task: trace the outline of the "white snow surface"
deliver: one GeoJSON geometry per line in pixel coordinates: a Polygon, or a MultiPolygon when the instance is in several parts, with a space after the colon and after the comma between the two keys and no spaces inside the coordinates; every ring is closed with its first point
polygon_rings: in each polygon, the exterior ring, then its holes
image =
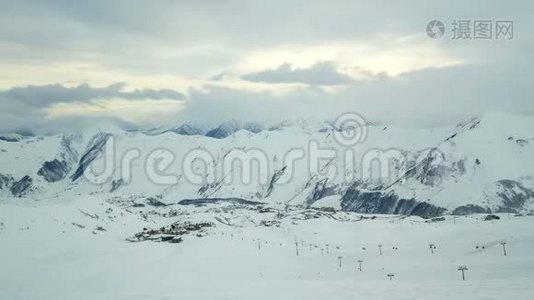
{"type": "MultiPolygon", "coordinates": [[[[127,182],[112,192],[118,196],[159,196],[164,203],[175,203],[181,199],[234,197],[271,203],[307,204],[317,183],[326,180],[326,187],[331,189],[339,199],[350,185],[357,180],[376,186],[377,182],[367,175],[369,167],[376,172],[376,165],[367,165],[363,158],[372,153],[404,153],[408,159],[419,161],[427,149],[436,149],[444,156],[430,165],[441,165],[437,172],[437,180],[429,184],[413,178],[402,180],[388,187],[386,193],[390,191],[405,199],[414,199],[452,210],[460,205],[473,204],[491,208],[500,208],[503,200],[495,194],[497,181],[512,180],[529,189],[533,189],[534,151],[534,117],[499,114],[487,114],[456,126],[422,129],[369,124],[366,138],[357,144],[347,147],[337,142],[332,130],[323,131],[324,124],[300,123],[284,126],[277,130],[254,133],[241,130],[224,139],[217,139],[204,136],[188,136],[167,132],[157,135],[147,135],[140,132],[127,132],[114,128],[107,128],[103,131],[113,134],[111,151],[113,173],[100,184],[91,183],[83,177],[73,183],[70,178],[77,166],[73,168],[65,179],[52,183],[46,182],[37,172],[43,163],[59,157],[62,150],[62,136],[28,138],[19,142],[0,141],[0,173],[12,177],[16,181],[27,175],[33,179],[32,187],[24,195],[35,198],[43,197],[68,196],[72,191],[78,195],[95,194],[110,195],[113,180],[127,182]],[[193,171],[212,182],[222,181],[221,185],[209,188],[203,193],[198,192],[203,184],[193,182],[184,173],[184,159],[188,154],[199,149],[210,154],[208,165],[194,164],[193,171]],[[155,183],[147,174],[146,167],[152,155],[164,151],[172,153],[173,161],[162,173],[175,175],[177,182],[170,184],[155,183]],[[241,150],[246,152],[241,157],[254,159],[254,154],[246,151],[261,151],[267,159],[267,168],[258,169],[252,161],[250,173],[239,163],[224,167],[225,158],[230,154],[241,150]],[[309,159],[311,142],[316,143],[320,149],[331,149],[337,153],[334,159],[321,159],[317,168],[309,159]],[[284,160],[285,155],[293,149],[303,149],[306,156],[290,165],[284,160]],[[280,182],[274,182],[272,191],[268,193],[269,183],[275,172],[287,166],[280,182]],[[132,150],[139,151],[140,157],[129,162],[122,159],[132,150]],[[346,149],[355,154],[351,164],[343,154],[346,149]],[[249,183],[242,179],[244,173],[252,175],[249,183]],[[211,171],[215,170],[215,174],[205,175],[204,169],[211,171]]],[[[93,135],[100,131],[96,130],[78,135],[67,136],[79,157],[84,154],[93,135]]],[[[99,156],[90,166],[99,171],[107,154],[99,156]]],[[[399,176],[393,176],[378,182],[386,186],[395,181],[399,176]]],[[[525,203],[525,209],[534,209],[534,200],[525,203]]],[[[8,189],[0,189],[0,194],[10,196],[8,189]]]]}
{"type": "Polygon", "coordinates": [[[270,299],[532,299],[534,295],[534,237],[532,233],[534,217],[500,214],[501,220],[483,221],[484,216],[446,217],[444,221],[427,223],[419,217],[367,216],[343,212],[329,213],[319,218],[305,219],[304,215],[316,211],[276,206],[270,208],[285,212],[278,226],[259,226],[261,220],[276,219],[275,213],[258,211],[241,207],[225,210],[226,204],[217,204],[200,207],[188,206],[172,206],[156,208],[128,208],[114,200],[90,196],[65,199],[49,199],[38,201],[26,198],[6,198],[0,201],[0,299],[270,299]],[[215,226],[203,238],[187,234],[181,244],[148,241],[132,243],[126,240],[144,227],[155,228],[184,220],[213,222],[215,226]],[[463,265],[468,267],[465,282],[457,268],[463,265]],[[160,215],[175,209],[179,214],[173,218],[160,215]],[[507,256],[504,256],[500,241],[506,241],[507,256]],[[437,246],[432,255],[429,248],[430,242],[437,246]],[[226,219],[229,225],[220,223],[216,219],[226,219]],[[362,271],[358,270],[358,260],[362,260],[362,271]],[[97,226],[103,227],[108,231],[96,231],[97,226]],[[296,255],[295,240],[300,254],[296,255]],[[390,281],[387,274],[395,274],[390,281]],[[377,245],[382,245],[382,256],[377,245]]]}
{"type": "MultiPolygon", "coordinates": [[[[80,134],[25,138],[17,142],[0,140],[0,299],[292,299],[534,299],[534,241],[531,191],[534,187],[534,117],[499,114],[487,114],[456,126],[424,129],[371,125],[365,140],[349,148],[337,142],[332,130],[323,130],[325,125],[301,122],[257,133],[241,130],[223,139],[180,135],[170,132],[128,132],[115,128],[96,129],[80,134]],[[428,163],[432,173],[423,180],[405,178],[384,189],[407,199],[412,198],[452,210],[458,206],[473,204],[497,210],[503,203],[503,197],[526,198],[523,214],[498,214],[499,220],[484,221],[486,215],[444,216],[442,221],[394,215],[365,215],[341,211],[341,198],[354,181],[338,175],[346,175],[362,182],[363,187],[390,184],[391,180],[377,181],[358,177],[366,169],[361,158],[369,153],[393,150],[415,159],[427,149],[437,149],[443,156],[441,161],[428,163]],[[83,177],[74,182],[71,177],[79,165],[74,165],[62,181],[49,182],[37,173],[44,163],[75,153],[78,162],[87,151],[93,137],[103,132],[112,134],[113,173],[109,179],[96,184],[83,177]],[[235,150],[259,150],[268,157],[268,167],[253,175],[250,183],[242,182],[243,166],[235,165],[214,177],[237,177],[228,184],[207,186],[189,181],[183,176],[182,159],[196,149],[203,149],[213,156],[207,167],[220,167],[228,153],[235,150]],[[311,141],[323,149],[350,150],[355,152],[354,164],[347,163],[342,156],[323,161],[314,171],[306,159],[299,160],[269,189],[272,178],[286,165],[282,157],[292,149],[309,150],[311,141]],[[208,222],[214,225],[199,233],[184,234],[182,243],[139,241],[139,233],[170,226],[176,222],[208,222]],[[172,185],[155,183],[146,172],[147,157],[163,149],[170,151],[174,159],[165,172],[178,175],[179,181],[172,185]],[[177,204],[183,199],[238,198],[265,204],[233,204],[225,201],[199,206],[177,204]],[[30,187],[16,198],[9,187],[26,176],[32,179],[30,187]],[[121,161],[130,150],[139,150],[140,157],[126,165],[121,161]],[[468,266],[463,281],[458,266],[468,266]],[[130,177],[123,173],[125,165],[131,167],[130,177]],[[112,190],[113,182],[126,181],[112,190]],[[358,260],[362,260],[362,271],[357,270],[358,260]],[[432,255],[429,244],[437,246],[432,255]],[[316,194],[321,184],[326,189],[316,194]],[[506,257],[501,242],[506,242],[506,257]],[[156,207],[150,204],[169,205],[156,207]]],[[[89,167],[99,170],[107,156],[104,152],[89,167]]],[[[204,167],[195,165],[195,172],[204,167]]]]}

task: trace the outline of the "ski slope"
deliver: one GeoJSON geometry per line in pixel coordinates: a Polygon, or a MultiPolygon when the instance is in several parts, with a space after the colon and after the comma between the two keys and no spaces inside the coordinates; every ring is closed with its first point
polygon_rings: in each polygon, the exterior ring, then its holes
{"type": "Polygon", "coordinates": [[[111,199],[105,201],[97,197],[85,196],[69,199],[48,199],[42,202],[27,198],[3,199],[0,204],[0,299],[422,299],[530,299],[534,298],[533,217],[501,214],[501,220],[483,221],[484,215],[446,217],[444,221],[428,222],[418,217],[376,216],[340,212],[324,214],[317,218],[304,218],[308,210],[278,206],[263,206],[274,211],[283,211],[284,217],[279,220],[279,226],[261,226],[261,220],[276,219],[275,212],[259,212],[246,205],[234,206],[223,203],[203,206],[132,207],[111,199]],[[131,243],[125,240],[145,228],[156,228],[184,220],[213,222],[214,226],[203,236],[185,235],[183,242],[177,244],[147,241],[131,243]],[[465,282],[457,269],[461,264],[468,267],[465,282]],[[172,210],[179,212],[175,217],[161,216],[172,210]],[[503,255],[501,241],[506,241],[507,256],[503,255]],[[437,246],[432,255],[429,248],[430,242],[437,246]],[[362,260],[362,271],[358,270],[358,260],[362,260]],[[383,255],[379,254],[378,245],[382,245],[383,255]],[[395,276],[390,280],[386,275],[391,273],[395,276]],[[96,230],[99,225],[107,231],[96,230]],[[227,225],[218,221],[227,220],[227,225]]]}

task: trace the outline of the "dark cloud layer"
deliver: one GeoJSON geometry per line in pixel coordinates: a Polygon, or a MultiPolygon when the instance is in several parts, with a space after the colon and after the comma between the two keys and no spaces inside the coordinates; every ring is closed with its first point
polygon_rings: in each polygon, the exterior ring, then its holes
{"type": "Polygon", "coordinates": [[[346,112],[357,112],[370,119],[389,124],[402,124],[412,126],[435,126],[455,124],[464,119],[488,112],[504,112],[525,115],[534,114],[534,103],[531,99],[534,92],[534,87],[530,75],[530,68],[523,65],[513,64],[502,65],[472,65],[438,69],[432,68],[403,74],[397,77],[387,77],[350,86],[336,93],[330,93],[319,87],[313,86],[298,89],[291,93],[282,97],[275,97],[266,92],[253,92],[207,85],[202,91],[193,89],[182,117],[190,119],[219,120],[231,119],[252,120],[315,119],[329,119],[346,112]]]}
{"type": "MultiPolygon", "coordinates": [[[[119,99],[130,101],[151,100],[164,100],[184,101],[185,95],[175,90],[165,89],[135,89],[131,91],[124,91],[125,83],[116,83],[105,87],[94,87],[87,84],[82,84],[72,87],[67,87],[59,84],[36,86],[16,87],[0,92],[0,133],[43,131],[48,132],[61,131],[61,127],[70,128],[73,124],[79,127],[94,122],[104,122],[119,123],[124,126],[126,124],[118,118],[93,116],[63,117],[56,119],[47,118],[45,109],[55,104],[66,103],[84,103],[89,104],[96,100],[119,99]]],[[[135,126],[131,124],[127,126],[135,126]]]]}
{"type": "Polygon", "coordinates": [[[104,98],[120,98],[132,100],[137,99],[163,99],[182,100],[185,98],[184,94],[173,90],[165,89],[136,89],[132,91],[123,91],[123,87],[127,86],[123,83],[116,83],[105,87],[93,87],[87,84],[83,84],[73,87],[68,87],[58,84],[38,86],[15,87],[0,93],[0,99],[2,98],[6,101],[15,101],[20,102],[37,107],[44,107],[53,103],[66,102],[87,102],[95,99],[104,98]]]}
{"type": "Polygon", "coordinates": [[[343,85],[352,84],[356,82],[353,78],[338,72],[334,63],[328,62],[321,62],[315,64],[309,68],[293,68],[290,63],[281,64],[278,68],[271,70],[267,70],[244,75],[241,79],[257,82],[280,83],[298,83],[316,85],[343,85]]]}
{"type": "MultiPolygon", "coordinates": [[[[0,56],[5,61],[16,62],[22,59],[33,61],[67,60],[96,60],[125,69],[157,72],[198,74],[204,72],[222,72],[216,68],[225,68],[247,50],[289,44],[303,44],[333,40],[365,40],[384,35],[425,37],[425,25],[429,20],[440,19],[448,24],[455,18],[513,19],[517,21],[518,38],[532,36],[533,15],[532,2],[527,0],[495,1],[474,0],[467,2],[459,0],[435,2],[430,5],[425,1],[363,1],[353,0],[319,1],[286,0],[260,1],[232,0],[222,1],[178,1],[96,0],[82,3],[65,0],[27,0],[23,1],[7,1],[0,11],[0,41],[7,47],[0,47],[0,56]],[[165,56],[157,55],[161,49],[174,51],[175,55],[165,56]]],[[[459,47],[460,43],[449,47],[459,47]]]]}

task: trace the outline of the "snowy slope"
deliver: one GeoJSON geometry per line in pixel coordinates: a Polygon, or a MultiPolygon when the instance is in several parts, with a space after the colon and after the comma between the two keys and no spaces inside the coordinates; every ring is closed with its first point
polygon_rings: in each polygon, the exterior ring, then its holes
{"type": "Polygon", "coordinates": [[[211,198],[237,198],[269,203],[283,203],[308,206],[325,204],[345,210],[358,212],[415,215],[430,217],[448,213],[463,214],[478,212],[531,212],[534,208],[534,162],[531,158],[534,151],[534,118],[499,114],[488,114],[453,127],[419,129],[369,124],[366,139],[355,145],[347,147],[336,140],[336,129],[322,123],[297,122],[267,130],[249,124],[249,130],[240,130],[237,123],[226,123],[200,136],[197,131],[192,135],[169,131],[148,134],[141,132],[127,132],[112,128],[75,135],[30,138],[16,142],[0,141],[0,193],[5,196],[23,196],[41,199],[77,195],[100,194],[104,197],[137,197],[141,199],[156,197],[165,203],[174,203],[186,199],[211,198]],[[368,164],[368,157],[382,158],[403,158],[400,165],[389,169],[398,172],[392,176],[375,178],[376,164],[368,164]],[[255,159],[259,153],[265,159],[266,167],[247,170],[244,165],[228,163],[227,159],[236,153],[242,158],[255,159]],[[203,157],[205,164],[193,164],[193,170],[206,182],[193,182],[186,174],[184,158],[203,157]],[[111,164],[110,176],[92,182],[82,175],[87,169],[102,170],[111,164]],[[317,166],[312,160],[313,148],[335,150],[335,157],[320,160],[317,166]],[[304,157],[289,164],[284,158],[295,149],[303,151],[304,157]],[[158,170],[157,161],[164,158],[172,162],[165,170],[158,170]],[[154,175],[175,175],[160,182],[155,182],[154,175]],[[354,155],[352,163],[344,154],[347,150],[354,155]],[[148,174],[147,165],[152,166],[153,174],[148,174]],[[244,175],[250,174],[250,181],[242,180],[244,175]],[[131,154],[137,158],[128,160],[131,154]]]}
{"type": "Polygon", "coordinates": [[[279,206],[255,206],[223,204],[202,206],[132,207],[125,202],[85,196],[76,198],[40,201],[24,198],[2,200],[0,212],[0,299],[293,299],[533,299],[534,263],[531,257],[534,241],[531,231],[533,220],[531,216],[516,217],[501,213],[501,220],[483,221],[484,216],[447,217],[443,221],[427,222],[418,217],[373,216],[341,212],[333,213],[279,206]],[[192,233],[184,235],[182,243],[156,242],[131,242],[125,241],[144,228],[144,232],[186,221],[213,223],[200,237],[192,233]],[[457,269],[461,264],[468,267],[465,282],[457,269]],[[435,244],[434,254],[430,251],[429,244],[435,244]],[[358,268],[358,260],[362,260],[362,272],[358,268]],[[506,257],[501,243],[506,242],[506,257]],[[394,275],[390,281],[388,274],[394,275]]]}

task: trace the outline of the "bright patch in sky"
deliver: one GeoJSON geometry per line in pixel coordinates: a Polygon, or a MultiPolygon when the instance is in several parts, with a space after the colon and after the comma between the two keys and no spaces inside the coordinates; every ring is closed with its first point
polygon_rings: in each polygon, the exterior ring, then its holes
{"type": "Polygon", "coordinates": [[[465,60],[454,57],[434,43],[417,41],[410,39],[388,41],[368,42],[343,41],[318,43],[307,45],[287,45],[274,48],[254,51],[247,55],[237,68],[242,70],[251,71],[266,69],[286,63],[290,63],[294,66],[301,67],[308,67],[320,61],[327,61],[334,62],[341,67],[340,71],[357,78],[362,77],[362,69],[374,74],[383,73],[393,76],[406,72],[429,68],[441,68],[464,64],[465,60]]]}
{"type": "Polygon", "coordinates": [[[94,116],[113,117],[128,122],[147,125],[149,124],[154,125],[163,119],[171,118],[179,114],[184,108],[184,102],[173,100],[137,100],[133,101],[117,98],[113,99],[100,99],[85,103],[78,102],[70,103],[56,103],[45,109],[48,118],[54,118],[78,116],[94,116]]]}

